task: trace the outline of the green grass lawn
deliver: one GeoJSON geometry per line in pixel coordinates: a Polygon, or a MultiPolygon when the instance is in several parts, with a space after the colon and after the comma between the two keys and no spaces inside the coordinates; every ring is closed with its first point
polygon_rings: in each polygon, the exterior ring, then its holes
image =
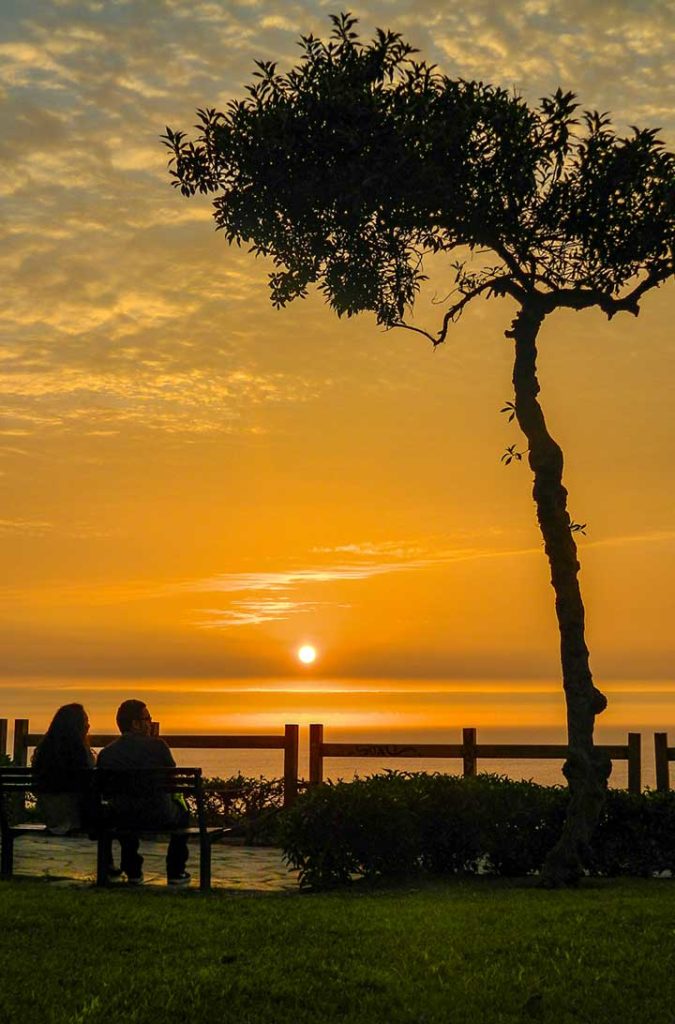
{"type": "Polygon", "coordinates": [[[228,1021],[255,1024],[317,1024],[336,1021],[424,1024],[461,1024],[540,1021],[556,1024],[675,1024],[675,884],[670,881],[590,881],[577,891],[549,892],[521,883],[476,879],[374,890],[358,889],[342,893],[249,895],[116,889],[61,888],[47,882],[19,881],[0,884],[0,1024],[72,1024],[228,1021]]]}

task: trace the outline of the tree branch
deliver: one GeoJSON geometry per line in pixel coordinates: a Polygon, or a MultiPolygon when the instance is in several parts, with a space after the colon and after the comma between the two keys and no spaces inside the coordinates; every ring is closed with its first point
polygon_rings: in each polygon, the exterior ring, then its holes
{"type": "Polygon", "coordinates": [[[660,269],[650,271],[643,280],[624,296],[615,298],[599,289],[578,288],[554,290],[542,297],[548,312],[561,307],[572,308],[578,310],[598,306],[610,319],[619,312],[626,311],[638,316],[640,311],[639,302],[642,296],[653,287],[657,287],[673,274],[673,268],[664,264],[660,269]]]}
{"type": "Polygon", "coordinates": [[[513,281],[511,277],[504,276],[491,278],[474,287],[448,309],[444,316],[440,330],[434,335],[425,329],[413,326],[402,320],[394,323],[390,326],[406,329],[422,335],[431,341],[435,348],[445,342],[450,324],[458,320],[466,306],[474,299],[483,293],[490,292],[495,295],[501,295],[510,294],[520,302],[524,302],[527,296],[527,292],[513,281]]]}
{"type": "Polygon", "coordinates": [[[511,272],[514,278],[516,278],[524,289],[528,289],[531,283],[526,272],[521,266],[516,257],[512,255],[504,245],[498,241],[494,240],[490,244],[495,253],[502,259],[511,272]]]}

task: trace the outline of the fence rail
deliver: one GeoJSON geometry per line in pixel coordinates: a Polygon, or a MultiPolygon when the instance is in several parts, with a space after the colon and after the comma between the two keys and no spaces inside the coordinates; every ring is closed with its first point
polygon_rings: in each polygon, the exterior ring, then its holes
{"type": "MultiPolygon", "coordinates": [[[[476,776],[478,758],[521,759],[554,759],[565,760],[568,750],[567,745],[549,744],[477,744],[476,728],[463,728],[461,744],[434,744],[328,743],[323,740],[323,725],[313,723],[310,727],[309,778],[310,785],[322,783],[323,779],[323,762],[326,757],[429,758],[462,759],[464,776],[476,776]]],[[[613,760],[624,760],[628,762],[628,788],[630,792],[639,794],[641,790],[641,733],[629,733],[627,744],[597,745],[613,760]]]]}
{"type": "Polygon", "coordinates": [[[666,793],[670,791],[670,783],[669,762],[675,761],[675,747],[668,747],[668,734],[664,732],[654,733],[654,746],[656,778],[656,785],[657,791],[666,793]]]}
{"type": "MultiPolygon", "coordinates": [[[[476,775],[478,759],[565,760],[568,746],[562,744],[516,744],[478,743],[476,728],[463,728],[461,744],[403,744],[348,742],[325,742],[323,724],[311,724],[309,730],[309,784],[317,784],[323,781],[323,762],[326,757],[393,758],[444,758],[461,760],[464,776],[476,775]]],[[[260,735],[224,734],[203,735],[183,734],[163,734],[169,747],[187,749],[278,749],[283,751],[284,781],[284,806],[290,806],[297,798],[299,777],[299,726],[286,723],[283,734],[260,735]]],[[[623,760],[628,762],[628,790],[633,793],[641,793],[642,772],[641,733],[628,733],[627,744],[598,745],[613,760],[623,760]]],[[[670,762],[675,762],[675,747],[668,747],[668,732],[654,732],[654,749],[657,792],[670,792],[670,762]]],[[[43,733],[30,732],[28,719],[15,719],[12,746],[12,759],[17,766],[28,765],[28,752],[42,739],[43,733]]],[[[9,721],[0,717],[0,756],[8,754],[9,721]]],[[[91,746],[102,747],[118,738],[118,734],[90,734],[91,746]]],[[[159,733],[159,724],[153,723],[155,734],[159,733]]]]}
{"type": "MultiPolygon", "coordinates": [[[[283,734],[260,735],[226,734],[202,735],[178,734],[163,734],[162,737],[171,748],[196,749],[278,749],[283,751],[284,806],[288,807],[294,803],[298,793],[299,753],[299,728],[297,724],[285,724],[283,734]]],[[[38,744],[43,737],[42,733],[30,732],[28,719],[16,719],[14,723],[13,760],[16,766],[26,766],[28,762],[28,752],[38,744]]],[[[89,735],[90,744],[96,748],[105,746],[119,738],[119,734],[96,734],[89,735]]],[[[153,721],[153,734],[159,735],[159,724],[153,721]]],[[[0,752],[2,734],[0,730],[0,752]]]]}

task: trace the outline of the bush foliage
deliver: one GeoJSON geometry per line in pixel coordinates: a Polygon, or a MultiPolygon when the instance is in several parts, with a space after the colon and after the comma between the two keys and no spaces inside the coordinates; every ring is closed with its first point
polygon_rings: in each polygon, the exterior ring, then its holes
{"type": "MultiPolygon", "coordinates": [[[[325,888],[361,877],[371,880],[409,876],[422,871],[435,874],[486,873],[502,876],[521,876],[537,873],[561,830],[568,801],[568,790],[487,774],[466,778],[448,775],[390,771],[365,778],[312,788],[282,817],[282,844],[287,862],[299,871],[302,887],[325,888]]],[[[675,794],[659,794],[648,791],[640,796],[611,790],[593,841],[591,861],[593,874],[646,876],[675,867],[675,794]]]]}
{"type": "MultiPolygon", "coordinates": [[[[204,797],[207,825],[231,827],[235,835],[241,835],[247,844],[270,845],[278,844],[279,815],[283,806],[284,786],[283,779],[252,778],[239,774],[226,779],[217,777],[204,779],[204,797]]],[[[194,798],[187,798],[194,817],[196,810],[194,798]]]]}

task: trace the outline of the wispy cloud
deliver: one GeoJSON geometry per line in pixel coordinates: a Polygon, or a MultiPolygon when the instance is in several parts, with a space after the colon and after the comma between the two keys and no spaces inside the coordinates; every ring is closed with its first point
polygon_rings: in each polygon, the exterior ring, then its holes
{"type": "Polygon", "coordinates": [[[48,533],[53,530],[53,524],[49,522],[37,520],[9,519],[0,519],[0,534],[20,534],[32,536],[40,536],[48,533]]]}
{"type": "Polygon", "coordinates": [[[583,548],[593,547],[620,547],[644,544],[670,543],[675,541],[675,530],[656,530],[648,532],[603,538],[596,540],[591,539],[584,541],[583,548]]]}
{"type": "Polygon", "coordinates": [[[23,436],[38,428],[53,427],[81,429],[87,425],[90,433],[104,434],[115,428],[137,425],[170,433],[247,432],[251,426],[241,420],[246,409],[264,402],[283,403],[308,401],[317,394],[320,384],[281,373],[260,374],[239,369],[215,377],[205,369],[171,369],[172,358],[145,359],[135,346],[121,346],[117,354],[116,367],[106,372],[73,367],[59,370],[55,367],[38,371],[22,365],[23,357],[17,354],[16,367],[7,362],[8,372],[0,373],[0,389],[9,433],[23,436]]]}
{"type": "MultiPolygon", "coordinates": [[[[542,557],[541,547],[499,548],[455,547],[439,546],[434,554],[420,539],[407,543],[403,541],[391,542],[398,552],[424,552],[424,557],[410,557],[389,561],[381,559],[381,550],[392,545],[366,542],[335,546],[331,551],[356,550],[364,557],[358,562],[312,565],[288,569],[222,573],[195,579],[184,579],[166,583],[135,579],[123,580],[112,583],[100,582],[93,589],[89,581],[79,584],[64,580],[54,584],[43,583],[37,588],[0,585],[0,603],[51,603],[57,593],[60,601],[75,604],[83,602],[99,605],[152,601],[192,594],[229,595],[251,594],[246,598],[227,598],[227,606],[194,609],[200,626],[214,629],[221,621],[231,625],[258,617],[261,622],[307,611],[324,604],[347,608],[349,604],[340,599],[328,602],[294,596],[310,588],[333,584],[355,584],[391,574],[440,570],[453,564],[480,559],[504,559],[535,556],[542,557]]],[[[17,518],[0,520],[0,532],[44,533],[81,538],[111,536],[114,532],[93,522],[58,523],[17,518]]],[[[615,547],[634,547],[675,543],[675,530],[656,530],[651,532],[603,538],[594,542],[584,538],[581,554],[588,549],[615,547]]]]}
{"type": "MultiPolygon", "coordinates": [[[[403,542],[377,543],[357,543],[315,550],[340,554],[348,553],[362,557],[358,562],[327,564],[289,570],[218,574],[201,579],[188,581],[174,585],[179,589],[192,592],[229,593],[244,591],[286,591],[306,585],[364,580],[387,574],[424,570],[460,562],[481,559],[499,559],[542,554],[539,546],[512,547],[438,546],[434,548],[419,541],[408,544],[403,542]],[[399,554],[400,560],[383,560],[381,556],[386,552],[399,554]]],[[[597,540],[584,540],[583,548],[638,545],[675,542],[675,531],[657,530],[640,534],[610,537],[597,540]]]]}
{"type": "MultiPolygon", "coordinates": [[[[318,585],[362,582],[384,575],[437,570],[466,561],[542,556],[541,547],[496,547],[459,545],[452,547],[438,544],[439,538],[434,538],[434,544],[422,540],[376,543],[362,542],[315,549],[316,553],[340,555],[349,554],[360,559],[354,562],[339,562],[278,571],[240,572],[219,574],[168,586],[167,592],[179,591],[210,594],[271,593],[281,595],[275,599],[252,599],[234,601],[226,608],[199,609],[198,615],[208,615],[196,623],[203,628],[217,628],[257,624],[282,619],[316,607],[317,602],[294,599],[293,595],[318,585]],[[384,554],[397,556],[393,561],[382,558],[384,554]]],[[[593,541],[584,541],[584,548],[621,547],[674,542],[675,531],[656,530],[648,533],[611,537],[593,541]]]]}
{"type": "Polygon", "coordinates": [[[313,553],[327,555],[350,555],[355,557],[366,558],[380,557],[384,555],[396,558],[406,558],[422,556],[429,551],[429,543],[415,542],[403,542],[392,541],[375,543],[368,542],[345,544],[328,547],[317,547],[313,549],[313,553]]]}
{"type": "Polygon", "coordinates": [[[179,584],[180,588],[192,592],[225,593],[243,591],[261,591],[284,592],[304,585],[363,580],[385,574],[409,571],[431,565],[431,560],[421,560],[414,562],[393,562],[367,565],[363,564],[346,564],[334,566],[325,566],[275,572],[241,573],[224,574],[179,584]]]}
{"type": "Polygon", "coordinates": [[[227,609],[208,608],[199,610],[199,615],[205,617],[195,619],[194,625],[204,629],[221,629],[236,626],[258,625],[274,621],[284,620],[299,613],[311,611],[318,607],[318,602],[294,601],[287,598],[277,600],[258,600],[236,601],[227,609]]]}

